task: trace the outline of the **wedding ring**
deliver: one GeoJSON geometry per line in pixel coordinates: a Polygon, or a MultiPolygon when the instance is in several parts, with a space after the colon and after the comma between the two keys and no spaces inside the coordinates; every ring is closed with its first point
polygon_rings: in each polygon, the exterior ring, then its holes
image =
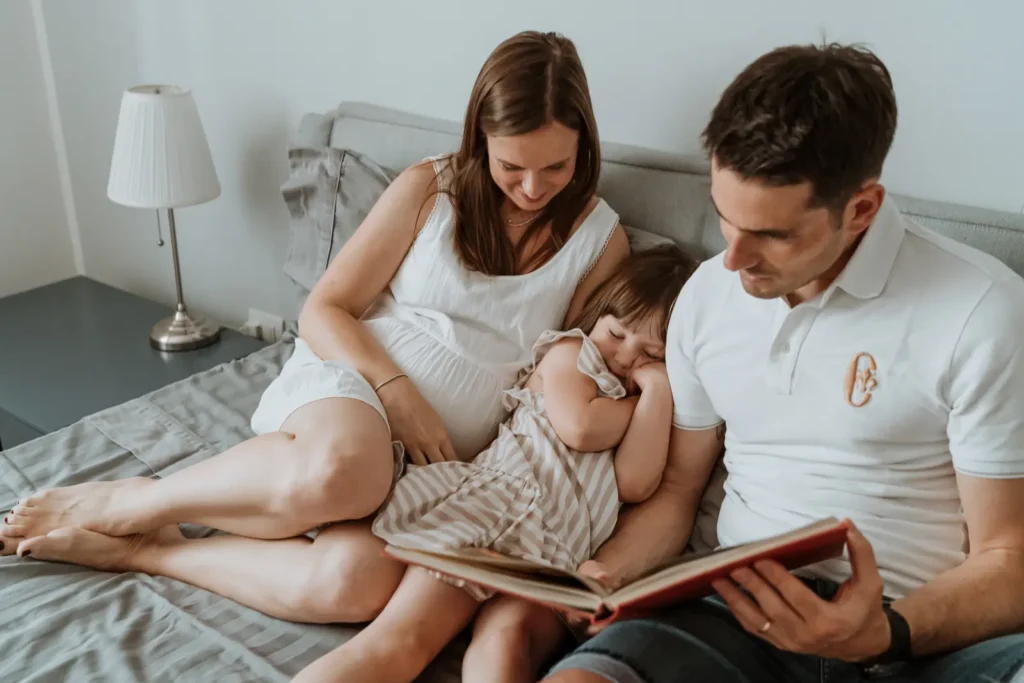
{"type": "Polygon", "coordinates": [[[760,633],[763,634],[767,633],[770,629],[772,625],[772,623],[770,620],[765,622],[763,626],[760,629],[760,633]]]}

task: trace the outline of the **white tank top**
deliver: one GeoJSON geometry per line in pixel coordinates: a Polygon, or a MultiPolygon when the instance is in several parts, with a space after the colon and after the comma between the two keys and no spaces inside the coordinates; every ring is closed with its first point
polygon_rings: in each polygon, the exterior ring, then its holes
{"type": "MultiPolygon", "coordinates": [[[[530,364],[532,347],[545,330],[561,328],[575,289],[601,256],[618,222],[618,216],[602,199],[557,253],[538,269],[521,275],[493,276],[466,269],[459,258],[454,245],[454,209],[447,194],[438,192],[428,218],[387,289],[364,317],[364,322],[397,365],[404,371],[444,420],[460,459],[469,460],[488,445],[506,414],[501,404],[501,393],[515,383],[519,371],[530,364]]],[[[443,157],[431,158],[441,186],[446,187],[450,172],[443,157]]]]}

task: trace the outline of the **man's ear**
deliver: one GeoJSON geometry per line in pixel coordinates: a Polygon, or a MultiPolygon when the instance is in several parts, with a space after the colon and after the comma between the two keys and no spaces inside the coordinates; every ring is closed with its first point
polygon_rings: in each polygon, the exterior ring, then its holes
{"type": "Polygon", "coordinates": [[[876,180],[871,180],[855,193],[846,206],[844,225],[847,230],[854,234],[859,234],[868,228],[873,222],[886,196],[886,189],[876,180]]]}

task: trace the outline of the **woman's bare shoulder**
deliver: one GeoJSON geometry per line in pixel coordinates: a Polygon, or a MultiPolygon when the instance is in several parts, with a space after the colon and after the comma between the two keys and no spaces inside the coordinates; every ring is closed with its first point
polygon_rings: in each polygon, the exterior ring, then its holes
{"type": "Polygon", "coordinates": [[[415,229],[414,234],[418,234],[424,226],[439,192],[437,173],[431,161],[427,160],[411,165],[402,171],[391,184],[391,200],[401,205],[403,214],[415,216],[415,229]]]}
{"type": "Polygon", "coordinates": [[[433,162],[429,159],[412,164],[401,172],[394,182],[401,182],[412,188],[431,191],[437,188],[437,173],[433,162]]]}
{"type": "Polygon", "coordinates": [[[597,207],[602,199],[595,194],[591,196],[587,203],[577,217],[573,225],[572,232],[575,232],[589,217],[597,207]]]}

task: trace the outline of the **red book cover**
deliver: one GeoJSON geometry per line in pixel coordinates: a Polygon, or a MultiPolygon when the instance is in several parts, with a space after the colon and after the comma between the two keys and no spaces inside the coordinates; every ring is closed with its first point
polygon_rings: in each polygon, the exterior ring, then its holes
{"type": "Polygon", "coordinates": [[[676,558],[612,592],[588,577],[500,555],[492,551],[474,548],[445,551],[429,551],[389,546],[384,550],[390,556],[408,564],[423,567],[504,593],[566,611],[577,613],[595,623],[610,623],[624,618],[642,615],[659,608],[687,600],[700,598],[713,593],[712,582],[728,575],[735,570],[765,559],[771,559],[792,570],[841,556],[846,543],[850,521],[828,518],[783,534],[701,555],[676,558]]]}
{"type": "Polygon", "coordinates": [[[606,610],[595,614],[591,620],[595,623],[610,623],[623,618],[640,616],[661,607],[714,594],[712,582],[728,576],[737,569],[749,566],[759,561],[770,559],[792,570],[841,556],[845,548],[849,526],[849,521],[838,521],[833,524],[823,527],[820,532],[779,545],[773,545],[739,556],[734,559],[712,564],[706,570],[650,592],[646,592],[634,598],[615,602],[614,606],[606,605],[606,610]]]}

